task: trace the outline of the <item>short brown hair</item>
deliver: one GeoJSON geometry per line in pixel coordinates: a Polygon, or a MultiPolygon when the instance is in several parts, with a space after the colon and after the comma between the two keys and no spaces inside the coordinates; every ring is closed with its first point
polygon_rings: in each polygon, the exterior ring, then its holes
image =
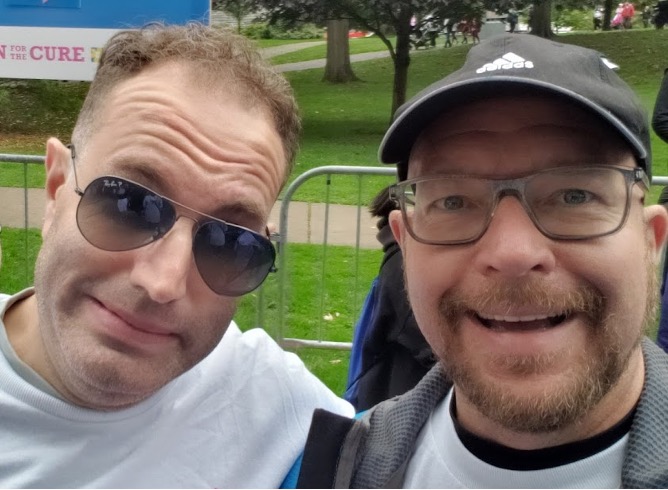
{"type": "Polygon", "coordinates": [[[161,24],[151,24],[139,30],[128,30],[117,33],[106,44],[95,75],[77,120],[71,140],[82,149],[96,128],[96,119],[109,93],[120,83],[138,74],[148,66],[167,61],[181,61],[192,64],[200,69],[204,80],[210,81],[223,79],[232,83],[236,91],[243,95],[245,104],[263,106],[271,116],[276,130],[282,139],[286,161],[285,180],[291,171],[297,151],[301,125],[297,107],[291,87],[285,78],[274,70],[270,64],[262,59],[256,47],[248,40],[242,36],[193,22],[183,26],[168,26],[161,24]]]}

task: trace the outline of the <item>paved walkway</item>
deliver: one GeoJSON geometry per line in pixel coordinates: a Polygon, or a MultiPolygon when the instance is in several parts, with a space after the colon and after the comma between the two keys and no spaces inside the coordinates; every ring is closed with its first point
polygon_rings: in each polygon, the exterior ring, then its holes
{"type": "MultiPolygon", "coordinates": [[[[294,71],[318,68],[324,68],[326,64],[326,59],[318,59],[314,60],[276,65],[277,71],[281,72],[294,71]]],[[[350,55],[351,62],[356,62],[388,57],[391,55],[387,49],[382,51],[350,55]]]]}
{"type": "MultiPolygon", "coordinates": [[[[329,205],[328,232],[325,238],[325,227],[326,205],[300,202],[290,202],[288,210],[288,241],[295,243],[322,243],[326,239],[328,244],[337,245],[355,245],[357,240],[358,210],[357,206],[329,205]]],[[[0,225],[10,227],[19,227],[41,228],[45,204],[44,189],[0,188],[0,225]]],[[[376,238],[375,219],[371,218],[366,208],[361,208],[359,223],[360,248],[380,248],[376,238]]],[[[263,56],[267,58],[321,44],[326,41],[309,41],[302,43],[289,44],[261,49],[263,56]]],[[[325,67],[326,60],[320,59],[281,65],[277,65],[278,71],[293,71],[325,67]]],[[[351,55],[351,62],[381,58],[389,56],[389,51],[383,51],[351,55]]],[[[272,210],[270,220],[278,225],[280,216],[280,201],[272,210]]]]}
{"type": "Polygon", "coordinates": [[[322,45],[326,43],[326,41],[305,41],[305,42],[286,44],[271,47],[261,48],[260,51],[263,57],[267,59],[283,54],[285,54],[301,50],[307,48],[315,46],[322,45]]]}
{"type": "MultiPolygon", "coordinates": [[[[278,55],[298,51],[310,47],[325,44],[326,41],[306,41],[308,42],[281,45],[273,47],[264,48],[260,49],[264,58],[271,58],[278,55]]],[[[309,69],[322,68],[326,67],[326,59],[317,59],[313,60],[276,65],[277,71],[281,72],[296,71],[309,69]]],[[[387,49],[381,51],[356,54],[350,56],[351,62],[356,62],[388,57],[391,55],[387,49]]]]}

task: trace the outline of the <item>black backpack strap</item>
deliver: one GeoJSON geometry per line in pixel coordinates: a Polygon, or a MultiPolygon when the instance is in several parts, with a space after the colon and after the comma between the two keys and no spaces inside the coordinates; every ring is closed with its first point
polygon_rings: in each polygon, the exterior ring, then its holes
{"type": "Polygon", "coordinates": [[[309,431],[300,473],[297,484],[297,488],[333,488],[338,465],[340,451],[344,441],[355,420],[320,409],[316,409],[314,413],[309,431]]]}

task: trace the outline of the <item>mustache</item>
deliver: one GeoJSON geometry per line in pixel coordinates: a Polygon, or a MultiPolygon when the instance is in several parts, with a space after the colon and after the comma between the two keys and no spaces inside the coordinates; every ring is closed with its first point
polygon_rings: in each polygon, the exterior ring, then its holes
{"type": "Polygon", "coordinates": [[[505,310],[509,313],[514,309],[539,305],[545,310],[559,314],[583,314],[592,325],[602,324],[607,302],[606,298],[602,292],[592,285],[583,282],[568,290],[558,287],[551,286],[542,281],[535,279],[527,279],[486,285],[483,289],[473,293],[465,294],[458,288],[454,288],[445,292],[441,298],[439,308],[442,316],[450,325],[456,325],[464,315],[494,309],[494,311],[505,310]]]}

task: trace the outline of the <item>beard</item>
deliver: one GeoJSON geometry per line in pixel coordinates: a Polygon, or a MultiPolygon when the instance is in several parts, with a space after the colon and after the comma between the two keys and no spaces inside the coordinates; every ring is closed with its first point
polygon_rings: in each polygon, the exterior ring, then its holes
{"type": "MultiPolygon", "coordinates": [[[[637,327],[637,335],[630,350],[619,334],[625,326],[618,325],[613,315],[605,313],[609,310],[605,295],[591,284],[583,283],[568,292],[549,287],[540,281],[525,281],[521,283],[493,284],[473,295],[465,296],[456,290],[447,291],[440,300],[439,317],[445,330],[441,330],[440,349],[437,353],[446,375],[463,395],[486,417],[503,427],[514,432],[538,434],[556,431],[571,425],[598,404],[615,385],[627,368],[631,357],[643,337],[644,329],[637,327]],[[548,311],[561,311],[581,315],[587,328],[587,348],[574,357],[573,368],[565,380],[556,385],[546,385],[542,392],[524,393],[511,392],[486,377],[466,354],[460,335],[462,319],[476,311],[485,311],[490,305],[520,307],[539,304],[546,306],[548,311]]],[[[563,354],[555,353],[530,355],[499,354],[489,359],[491,367],[510,374],[519,379],[547,372],[563,354]]],[[[647,261],[647,298],[643,325],[648,325],[655,316],[658,303],[658,280],[654,265],[648,256],[647,261]]]]}

